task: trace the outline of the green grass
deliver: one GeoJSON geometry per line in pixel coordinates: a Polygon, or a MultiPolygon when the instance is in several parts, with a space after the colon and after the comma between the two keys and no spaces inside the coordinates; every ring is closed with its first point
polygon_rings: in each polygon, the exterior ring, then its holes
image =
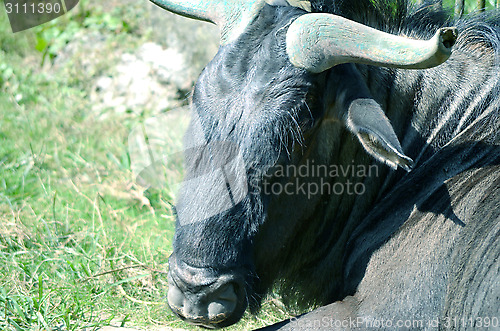
{"type": "MultiPolygon", "coordinates": [[[[56,70],[49,65],[66,43],[81,29],[94,30],[109,36],[111,41],[101,54],[112,53],[117,44],[130,49],[147,40],[150,30],[139,25],[142,15],[140,5],[89,7],[89,1],[82,0],[78,8],[67,15],[40,27],[12,35],[4,11],[0,9],[0,330],[72,330],[86,328],[91,330],[110,323],[115,325],[166,326],[190,328],[172,315],[165,303],[167,287],[166,274],[174,228],[171,205],[174,193],[168,186],[164,189],[145,189],[134,183],[127,144],[129,132],[146,120],[148,113],[99,116],[92,114],[89,98],[89,82],[98,75],[99,65],[95,72],[86,72],[78,56],[56,70]]],[[[245,330],[279,321],[289,316],[278,300],[268,299],[259,317],[247,316],[231,330],[245,330]]],[[[181,179],[180,165],[173,165],[168,178],[174,182],[181,179]]],[[[101,69],[109,66],[114,60],[112,56],[102,59],[101,69]]]]}
{"type": "MultiPolygon", "coordinates": [[[[190,327],[174,317],[166,305],[166,274],[174,228],[174,221],[170,205],[173,201],[173,192],[167,188],[145,190],[133,182],[127,143],[129,132],[147,119],[147,109],[140,115],[129,114],[100,116],[92,114],[89,98],[89,82],[97,73],[85,72],[76,57],[67,65],[57,69],[51,68],[49,64],[68,40],[80,29],[91,29],[113,36],[109,51],[119,43],[132,48],[149,35],[147,30],[139,31],[130,18],[142,15],[130,9],[117,21],[118,9],[111,10],[112,16],[101,8],[90,12],[84,1],[84,8],[40,27],[12,35],[4,12],[0,13],[0,122],[0,330],[56,330],[95,329],[111,322],[115,325],[190,327]],[[70,32],[63,32],[68,25],[70,32]]],[[[264,325],[263,319],[273,323],[286,316],[279,304],[270,300],[260,318],[246,317],[235,329],[247,329],[264,325]]],[[[168,174],[180,181],[181,172],[175,169],[168,174]]],[[[103,69],[114,60],[110,58],[102,61],[103,69]]]]}

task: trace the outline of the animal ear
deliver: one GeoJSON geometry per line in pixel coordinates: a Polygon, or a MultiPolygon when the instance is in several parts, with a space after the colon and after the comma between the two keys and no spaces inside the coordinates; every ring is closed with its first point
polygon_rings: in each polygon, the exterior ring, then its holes
{"type": "Polygon", "coordinates": [[[326,95],[325,101],[327,105],[334,105],[333,111],[338,119],[342,119],[349,130],[356,135],[359,140],[366,151],[378,160],[385,163],[394,169],[399,166],[407,171],[411,170],[413,163],[412,159],[405,155],[402,149],[398,139],[390,122],[379,104],[375,101],[370,92],[360,73],[353,64],[346,64],[336,66],[329,71],[329,76],[327,82],[327,91],[335,91],[326,95]]]}
{"type": "Polygon", "coordinates": [[[404,154],[398,139],[389,120],[385,115],[379,104],[374,100],[370,98],[354,99],[348,107],[346,119],[346,124],[349,130],[355,134],[366,151],[378,160],[385,163],[395,170],[398,166],[409,172],[413,165],[413,160],[404,154]]]}

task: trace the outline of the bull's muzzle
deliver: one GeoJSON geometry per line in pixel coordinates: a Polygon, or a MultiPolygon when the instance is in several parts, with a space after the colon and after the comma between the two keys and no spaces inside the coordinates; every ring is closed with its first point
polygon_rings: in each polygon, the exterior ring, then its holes
{"type": "Polygon", "coordinates": [[[207,268],[199,268],[190,266],[171,257],[170,262],[168,299],[168,303],[173,312],[179,317],[185,321],[191,324],[208,328],[222,328],[236,323],[242,317],[247,305],[246,300],[244,279],[235,273],[218,274],[212,270],[207,268]]]}

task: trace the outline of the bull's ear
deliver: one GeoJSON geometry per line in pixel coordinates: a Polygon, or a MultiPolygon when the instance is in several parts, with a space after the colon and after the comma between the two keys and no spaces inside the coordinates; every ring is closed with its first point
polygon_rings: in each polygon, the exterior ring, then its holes
{"type": "Polygon", "coordinates": [[[399,166],[409,172],[413,165],[413,160],[404,154],[398,139],[389,120],[385,115],[379,104],[374,100],[370,98],[354,99],[350,104],[345,118],[347,127],[356,135],[364,148],[367,152],[378,160],[385,163],[395,169],[399,166]]]}
{"type": "Polygon", "coordinates": [[[374,99],[371,94],[358,69],[353,64],[345,64],[336,66],[330,70],[326,90],[335,92],[326,94],[326,105],[333,105],[333,110],[337,118],[342,120],[350,131],[355,134],[366,151],[378,160],[387,164],[395,169],[400,167],[408,171],[412,169],[413,161],[403,153],[401,146],[392,126],[381,107],[374,99]]]}

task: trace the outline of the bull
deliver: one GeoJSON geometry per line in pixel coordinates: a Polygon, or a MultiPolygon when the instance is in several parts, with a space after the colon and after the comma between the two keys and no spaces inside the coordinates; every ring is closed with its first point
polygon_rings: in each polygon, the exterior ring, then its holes
{"type": "Polygon", "coordinates": [[[187,322],[209,328],[223,328],[238,322],[247,308],[256,313],[267,293],[276,288],[286,303],[320,308],[271,328],[284,330],[322,328],[330,330],[353,328],[469,329],[479,326],[498,326],[500,315],[500,136],[500,67],[500,20],[495,12],[453,22],[431,3],[415,8],[407,1],[299,1],[296,7],[283,0],[244,0],[222,1],[186,0],[152,0],[156,5],[180,15],[216,23],[221,28],[221,47],[196,82],[192,98],[192,120],[185,137],[186,177],[176,201],[176,230],[169,265],[168,303],[174,313],[187,322]]]}

